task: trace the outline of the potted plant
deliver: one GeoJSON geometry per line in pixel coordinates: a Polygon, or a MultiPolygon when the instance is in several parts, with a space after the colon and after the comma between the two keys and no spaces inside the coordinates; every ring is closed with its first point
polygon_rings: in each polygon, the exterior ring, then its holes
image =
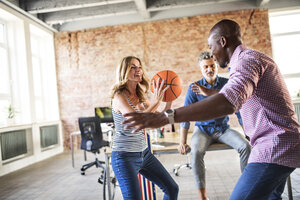
{"type": "Polygon", "coordinates": [[[16,112],[12,105],[10,104],[8,108],[8,112],[7,123],[9,125],[11,125],[15,123],[15,116],[16,112]]]}

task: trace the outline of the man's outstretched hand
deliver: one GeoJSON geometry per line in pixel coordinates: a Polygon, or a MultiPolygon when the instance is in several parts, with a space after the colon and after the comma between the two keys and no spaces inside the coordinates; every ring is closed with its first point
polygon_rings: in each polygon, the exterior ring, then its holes
{"type": "Polygon", "coordinates": [[[169,123],[168,119],[165,115],[164,113],[149,113],[151,112],[141,113],[133,112],[131,113],[127,113],[123,115],[127,119],[122,122],[122,124],[126,124],[126,129],[130,129],[134,127],[135,128],[133,132],[137,132],[145,128],[158,128],[163,126],[169,123]]]}
{"type": "Polygon", "coordinates": [[[204,86],[199,84],[200,83],[194,82],[192,86],[192,90],[195,94],[200,95],[200,94],[206,96],[211,96],[219,92],[221,90],[217,89],[210,89],[204,86]]]}

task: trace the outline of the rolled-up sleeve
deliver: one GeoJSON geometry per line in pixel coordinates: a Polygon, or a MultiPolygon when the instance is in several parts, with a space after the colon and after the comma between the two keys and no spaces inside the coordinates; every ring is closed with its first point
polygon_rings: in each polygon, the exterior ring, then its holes
{"type": "Polygon", "coordinates": [[[190,122],[181,122],[180,125],[180,127],[188,130],[190,127],[190,122]]]}
{"type": "Polygon", "coordinates": [[[258,65],[255,59],[250,57],[250,58],[245,59],[241,58],[239,60],[236,64],[237,68],[233,69],[231,74],[230,75],[229,80],[225,86],[221,89],[220,93],[224,95],[227,100],[236,108],[236,111],[238,111],[246,101],[248,99],[252,96],[255,91],[257,87],[258,81],[262,73],[262,66],[258,65]]]}

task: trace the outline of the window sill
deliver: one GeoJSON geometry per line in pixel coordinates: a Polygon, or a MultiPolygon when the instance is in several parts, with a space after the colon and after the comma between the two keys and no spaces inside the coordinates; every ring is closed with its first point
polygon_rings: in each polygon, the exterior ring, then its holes
{"type": "Polygon", "coordinates": [[[296,103],[300,103],[300,97],[295,97],[293,98],[292,99],[292,103],[295,104],[296,103]]]}

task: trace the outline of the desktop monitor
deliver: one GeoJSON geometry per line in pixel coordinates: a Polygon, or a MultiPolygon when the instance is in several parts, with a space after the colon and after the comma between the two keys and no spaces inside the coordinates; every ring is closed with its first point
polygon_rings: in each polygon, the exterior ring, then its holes
{"type": "Polygon", "coordinates": [[[112,123],[114,122],[112,114],[112,109],[109,107],[96,107],[95,110],[95,116],[99,117],[102,124],[103,123],[112,123]]]}

